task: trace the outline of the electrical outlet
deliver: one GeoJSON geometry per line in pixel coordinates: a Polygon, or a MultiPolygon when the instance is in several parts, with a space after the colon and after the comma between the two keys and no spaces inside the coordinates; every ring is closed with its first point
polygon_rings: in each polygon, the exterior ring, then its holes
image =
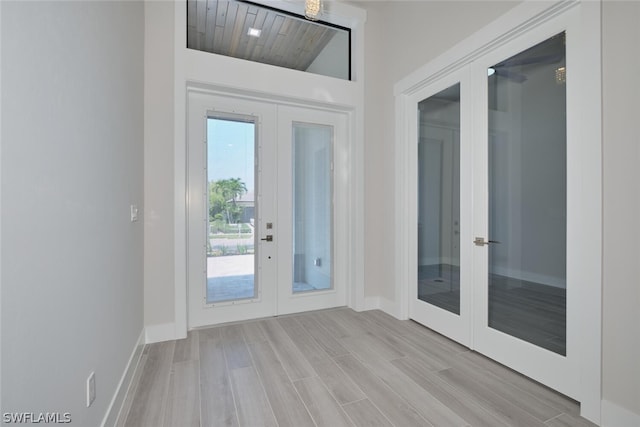
{"type": "Polygon", "coordinates": [[[90,407],[94,401],[96,396],[95,373],[96,372],[91,372],[87,379],[86,384],[86,407],[90,407]]]}

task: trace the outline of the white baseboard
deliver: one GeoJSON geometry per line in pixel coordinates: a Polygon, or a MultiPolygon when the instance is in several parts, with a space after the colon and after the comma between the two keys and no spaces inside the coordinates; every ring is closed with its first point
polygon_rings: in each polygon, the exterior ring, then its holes
{"type": "Polygon", "coordinates": [[[640,426],[640,414],[637,414],[609,401],[602,399],[602,406],[601,427],[636,427],[640,426]]]}
{"type": "Polygon", "coordinates": [[[398,319],[403,320],[407,319],[401,319],[400,311],[401,312],[399,303],[395,301],[392,301],[386,298],[380,297],[380,309],[386,313],[398,319]]]}
{"type": "Polygon", "coordinates": [[[143,328],[135,345],[113,397],[107,409],[101,425],[102,427],[109,426],[115,426],[121,409],[125,399],[141,357],[145,343],[145,332],[143,328]]]}
{"type": "Polygon", "coordinates": [[[367,297],[364,299],[363,310],[361,311],[372,310],[381,310],[390,315],[396,318],[400,318],[399,314],[400,312],[399,304],[386,298],[377,296],[375,297],[367,297]]]}
{"type": "Polygon", "coordinates": [[[145,328],[145,340],[146,344],[149,344],[161,342],[168,341],[176,339],[176,327],[175,323],[171,322],[171,323],[160,324],[154,325],[150,325],[145,328]]]}
{"type": "Polygon", "coordinates": [[[380,308],[380,298],[378,297],[365,297],[364,301],[363,310],[361,311],[365,311],[369,310],[378,309],[380,308]]]}

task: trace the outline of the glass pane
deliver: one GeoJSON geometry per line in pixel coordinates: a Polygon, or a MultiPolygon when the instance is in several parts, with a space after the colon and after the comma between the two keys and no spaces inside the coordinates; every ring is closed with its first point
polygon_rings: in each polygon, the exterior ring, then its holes
{"type": "Polygon", "coordinates": [[[456,84],[424,100],[419,103],[418,181],[418,298],[431,304],[456,314],[460,314],[460,223],[460,84],[456,84]]]}
{"type": "Polygon", "coordinates": [[[489,106],[489,238],[496,242],[489,245],[489,326],[518,338],[562,355],[566,354],[566,138],[565,34],[561,33],[490,68],[488,72],[489,106]]]}
{"type": "Polygon", "coordinates": [[[254,273],[255,269],[254,252],[255,244],[254,221],[256,211],[254,197],[255,181],[254,177],[255,133],[255,123],[248,122],[209,118],[207,122],[208,231],[207,264],[207,304],[233,300],[255,298],[257,291],[254,273]]]}
{"type": "Polygon", "coordinates": [[[253,3],[231,0],[211,0],[207,1],[187,0],[187,48],[323,75],[347,80],[351,80],[350,69],[350,29],[322,22],[313,22],[297,15],[253,3]]]}
{"type": "Polygon", "coordinates": [[[293,236],[293,289],[293,293],[332,289],[332,150],[333,128],[328,126],[294,123],[293,128],[293,215],[294,219],[293,236]]]}

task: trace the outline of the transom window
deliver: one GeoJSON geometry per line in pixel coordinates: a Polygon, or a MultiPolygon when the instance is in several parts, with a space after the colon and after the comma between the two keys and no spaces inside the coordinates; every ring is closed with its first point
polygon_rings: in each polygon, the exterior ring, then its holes
{"type": "Polygon", "coordinates": [[[249,2],[230,0],[213,0],[205,1],[187,0],[187,48],[213,53],[256,62],[323,75],[347,80],[351,80],[350,54],[350,29],[321,21],[310,21],[301,16],[280,10],[249,2]]]}

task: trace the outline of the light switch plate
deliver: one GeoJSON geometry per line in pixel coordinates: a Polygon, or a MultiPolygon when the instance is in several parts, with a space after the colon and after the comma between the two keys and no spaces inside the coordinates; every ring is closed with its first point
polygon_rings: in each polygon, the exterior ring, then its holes
{"type": "Polygon", "coordinates": [[[131,206],[130,204],[130,214],[131,222],[135,222],[138,221],[138,216],[139,210],[137,206],[137,205],[132,204],[131,206]]]}

